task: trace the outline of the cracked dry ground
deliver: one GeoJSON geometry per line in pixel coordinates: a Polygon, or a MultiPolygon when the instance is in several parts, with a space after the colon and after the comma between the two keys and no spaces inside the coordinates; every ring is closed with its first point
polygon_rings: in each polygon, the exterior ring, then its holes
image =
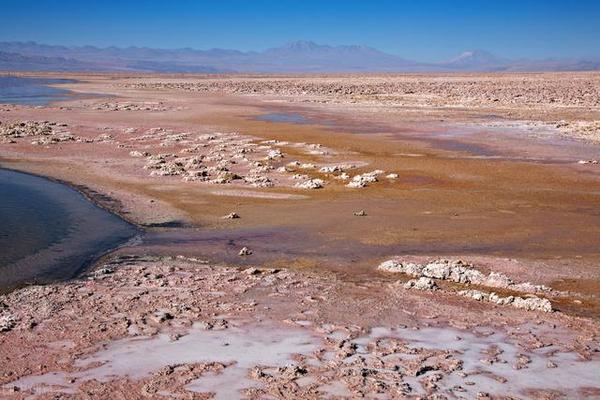
{"type": "Polygon", "coordinates": [[[245,269],[211,265],[205,261],[183,257],[120,256],[99,266],[94,272],[74,282],[26,288],[1,297],[3,309],[10,311],[15,325],[0,337],[2,348],[2,395],[7,398],[27,398],[34,393],[39,398],[110,398],[115,392],[126,398],[226,398],[234,387],[250,398],[379,398],[523,398],[587,397],[600,394],[594,384],[598,367],[598,326],[590,321],[556,313],[519,312],[508,307],[492,307],[471,301],[467,309],[456,297],[445,293],[415,293],[395,284],[384,284],[380,281],[359,285],[345,282],[335,275],[250,267],[245,269]]]}

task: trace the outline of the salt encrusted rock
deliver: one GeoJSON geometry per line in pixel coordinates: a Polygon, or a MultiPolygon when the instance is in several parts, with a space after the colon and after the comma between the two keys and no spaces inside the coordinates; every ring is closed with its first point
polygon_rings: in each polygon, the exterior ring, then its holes
{"type": "Polygon", "coordinates": [[[348,174],[344,172],[334,177],[336,179],[342,180],[346,180],[350,179],[350,175],[348,175],[348,174]]]}
{"type": "Polygon", "coordinates": [[[367,213],[363,210],[359,210],[361,211],[355,212],[352,214],[355,216],[367,216],[367,213]]]}
{"type": "Polygon", "coordinates": [[[411,263],[404,263],[398,262],[394,260],[389,260],[382,263],[378,266],[378,269],[383,271],[397,273],[402,273],[413,276],[421,276],[421,272],[424,267],[417,264],[411,263]]]}
{"type": "Polygon", "coordinates": [[[351,182],[349,182],[346,186],[350,188],[362,188],[368,186],[369,183],[373,183],[378,181],[378,176],[385,172],[380,170],[375,170],[370,172],[362,174],[357,175],[353,177],[351,182]]]}
{"type": "Polygon", "coordinates": [[[135,157],[142,157],[149,156],[150,154],[146,152],[135,151],[131,151],[129,154],[130,156],[135,157]]]}
{"type": "Polygon", "coordinates": [[[274,185],[273,183],[268,177],[264,176],[246,176],[245,178],[244,176],[244,181],[251,184],[252,186],[257,187],[273,187],[274,185]]]}
{"type": "Polygon", "coordinates": [[[408,275],[417,276],[421,275],[422,273],[423,266],[413,263],[405,263],[404,266],[405,273],[408,275]]]}
{"type": "Polygon", "coordinates": [[[321,179],[311,179],[306,181],[297,183],[296,182],[295,187],[303,189],[319,189],[324,187],[324,181],[321,179]]]}
{"type": "Polygon", "coordinates": [[[522,297],[515,297],[512,305],[515,307],[527,310],[537,310],[545,312],[552,312],[552,307],[551,302],[547,299],[536,297],[520,298],[522,297]]]}
{"type": "Polygon", "coordinates": [[[31,144],[36,145],[49,145],[64,142],[74,141],[77,139],[69,132],[60,132],[56,133],[53,133],[52,136],[45,136],[31,142],[31,144]]]}
{"type": "Polygon", "coordinates": [[[240,176],[234,173],[227,171],[222,171],[220,172],[219,172],[216,178],[209,182],[212,182],[210,183],[222,184],[231,182],[233,180],[242,179],[240,176]]]}
{"type": "Polygon", "coordinates": [[[244,247],[239,251],[238,255],[241,256],[247,256],[252,254],[252,250],[246,247],[244,247]]]}
{"type": "Polygon", "coordinates": [[[22,121],[20,122],[0,124],[0,136],[15,138],[20,138],[30,136],[43,136],[52,135],[54,131],[54,127],[58,124],[47,121],[22,121]]]}
{"type": "Polygon", "coordinates": [[[13,329],[16,325],[16,320],[13,316],[9,314],[7,316],[6,314],[0,316],[0,332],[7,332],[13,329]]]}
{"type": "Polygon", "coordinates": [[[69,132],[63,129],[68,124],[57,124],[56,122],[42,121],[23,121],[12,123],[0,123],[0,138],[2,138],[10,143],[16,143],[15,139],[29,137],[36,138],[30,142],[35,145],[48,145],[70,141],[83,141],[82,139],[78,139],[69,132]]]}
{"type": "Polygon", "coordinates": [[[511,296],[505,297],[501,297],[494,293],[490,293],[477,290],[464,290],[458,292],[458,294],[478,301],[491,302],[500,305],[510,305],[516,308],[532,311],[553,312],[551,302],[547,299],[545,299],[534,296],[526,298],[511,296]]]}
{"type": "Polygon", "coordinates": [[[355,168],[355,165],[349,164],[342,164],[340,165],[324,166],[319,169],[319,172],[324,173],[328,173],[343,172],[348,169],[355,168]]]}
{"type": "Polygon", "coordinates": [[[294,174],[291,179],[298,180],[302,179],[303,180],[311,178],[307,175],[301,174],[294,174]]]}
{"type": "Polygon", "coordinates": [[[296,167],[300,167],[302,164],[298,161],[292,161],[287,164],[287,166],[291,168],[296,167]]]}
{"type": "Polygon", "coordinates": [[[510,287],[513,289],[519,291],[530,293],[547,292],[553,290],[549,287],[544,285],[536,285],[529,282],[523,282],[525,283],[514,284],[510,287]]]}
{"type": "Polygon", "coordinates": [[[596,160],[580,160],[576,163],[581,164],[599,164],[600,162],[600,161],[596,160]]]}
{"type": "Polygon", "coordinates": [[[304,169],[313,169],[317,167],[314,164],[310,163],[304,163],[299,165],[299,168],[304,169]]]}
{"type": "Polygon", "coordinates": [[[184,174],[185,170],[182,163],[176,161],[174,162],[162,162],[150,168],[155,170],[153,170],[150,175],[153,176],[171,176],[184,174]]]}
{"type": "Polygon", "coordinates": [[[427,264],[422,270],[421,272],[425,277],[439,279],[444,280],[449,278],[451,271],[451,266],[446,262],[443,261],[439,262],[435,262],[427,264]]]}
{"type": "Polygon", "coordinates": [[[280,150],[276,149],[272,150],[270,150],[267,154],[266,159],[268,160],[272,160],[282,158],[284,157],[284,155],[280,150]]]}
{"type": "Polygon", "coordinates": [[[436,290],[438,287],[434,280],[430,278],[424,277],[420,277],[420,278],[408,281],[402,286],[406,289],[429,290],[436,290]]]}
{"type": "Polygon", "coordinates": [[[469,266],[456,265],[451,268],[450,276],[449,279],[453,281],[458,283],[469,284],[480,284],[485,280],[485,275],[479,271],[469,266]]]}
{"type": "Polygon", "coordinates": [[[367,183],[371,183],[379,181],[378,180],[376,175],[368,174],[363,174],[361,175],[357,175],[353,177],[353,181],[362,181],[367,183]]]}
{"type": "Polygon", "coordinates": [[[387,175],[386,176],[387,179],[393,179],[391,180],[399,178],[399,175],[395,173],[391,173],[387,175]]]}
{"type": "Polygon", "coordinates": [[[397,261],[393,260],[387,260],[378,265],[377,269],[383,271],[395,273],[404,273],[404,269],[403,264],[397,261]]]}
{"type": "Polygon", "coordinates": [[[336,172],[341,170],[336,166],[324,166],[319,169],[319,172],[324,173],[331,173],[336,172]]]}
{"type": "Polygon", "coordinates": [[[483,283],[486,286],[504,288],[508,287],[514,283],[510,278],[503,274],[494,272],[491,272],[487,277],[483,283]]]}
{"type": "Polygon", "coordinates": [[[240,217],[236,212],[232,212],[222,217],[224,219],[239,219],[240,217]]]}
{"type": "Polygon", "coordinates": [[[357,181],[353,180],[346,185],[346,187],[351,188],[363,188],[367,186],[368,185],[364,182],[359,180],[360,181],[357,181]]]}
{"type": "MultiPolygon", "coordinates": [[[[442,280],[450,280],[462,284],[475,284],[531,293],[551,291],[551,288],[541,285],[534,285],[528,282],[516,284],[504,274],[492,272],[487,276],[475,269],[469,264],[459,261],[438,260],[423,266],[410,263],[403,263],[396,260],[389,260],[380,264],[377,268],[383,271],[397,273],[402,273],[419,278],[423,277],[442,280]]],[[[459,294],[481,301],[487,301],[502,305],[510,304],[515,307],[530,310],[539,310],[547,312],[552,310],[550,300],[539,298],[534,296],[525,298],[509,296],[501,297],[496,294],[475,290],[463,290],[459,294]]]]}

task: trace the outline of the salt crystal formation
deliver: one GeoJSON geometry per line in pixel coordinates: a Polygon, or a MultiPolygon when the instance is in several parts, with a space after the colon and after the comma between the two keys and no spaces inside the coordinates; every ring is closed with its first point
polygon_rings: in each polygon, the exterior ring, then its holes
{"type": "MultiPolygon", "coordinates": [[[[492,271],[487,275],[474,268],[473,266],[462,261],[437,260],[427,264],[405,263],[395,260],[387,260],[376,268],[382,271],[405,274],[417,278],[408,282],[404,288],[415,288],[423,290],[432,290],[438,287],[433,280],[446,280],[465,285],[475,285],[512,290],[520,292],[531,293],[549,292],[553,289],[543,285],[535,285],[529,282],[515,283],[506,275],[492,271]]],[[[546,299],[531,295],[525,298],[514,296],[501,297],[493,292],[489,293],[477,290],[462,290],[457,294],[481,301],[491,302],[501,305],[508,305],[527,310],[538,310],[551,313],[552,309],[550,301],[546,299]]]]}

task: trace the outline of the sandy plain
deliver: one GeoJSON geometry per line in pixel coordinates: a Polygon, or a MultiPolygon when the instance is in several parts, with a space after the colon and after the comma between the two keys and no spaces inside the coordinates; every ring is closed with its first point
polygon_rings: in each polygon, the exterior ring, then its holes
{"type": "Polygon", "coordinates": [[[42,107],[0,105],[0,165],[63,180],[146,231],[139,244],[106,255],[88,274],[72,281],[20,289],[0,297],[4,331],[0,333],[2,394],[10,398],[117,398],[226,398],[243,394],[251,398],[591,398],[600,396],[597,378],[599,364],[600,190],[598,127],[600,116],[600,73],[555,74],[351,76],[166,76],[76,75],[69,89],[97,95],[42,107]],[[440,258],[465,260],[480,272],[503,278],[469,282],[433,272],[420,276],[378,270],[380,263],[391,259],[423,265],[440,258]],[[467,297],[463,290],[549,300],[553,311],[528,310],[467,297]],[[408,288],[411,278],[431,279],[436,290],[408,288]],[[163,354],[141,369],[135,358],[148,353],[163,354]],[[235,356],[206,349],[231,345],[235,356]],[[539,290],[516,285],[524,282],[547,287],[539,290]],[[239,256],[245,246],[252,254],[239,256]]]}

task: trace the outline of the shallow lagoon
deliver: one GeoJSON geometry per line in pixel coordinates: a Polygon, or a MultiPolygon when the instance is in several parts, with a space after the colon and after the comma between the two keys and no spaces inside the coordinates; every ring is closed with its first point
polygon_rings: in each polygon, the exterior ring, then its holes
{"type": "Polygon", "coordinates": [[[20,104],[37,106],[40,105],[46,105],[54,101],[66,100],[70,98],[72,93],[67,90],[54,87],[49,85],[73,83],[73,80],[65,79],[29,78],[9,76],[0,76],[0,103],[20,104]]]}
{"type": "Polygon", "coordinates": [[[117,216],[93,204],[77,191],[59,183],[40,177],[8,170],[0,169],[0,293],[28,283],[40,283],[70,278],[76,275],[103,253],[124,243],[136,235],[138,229],[117,216]]]}

